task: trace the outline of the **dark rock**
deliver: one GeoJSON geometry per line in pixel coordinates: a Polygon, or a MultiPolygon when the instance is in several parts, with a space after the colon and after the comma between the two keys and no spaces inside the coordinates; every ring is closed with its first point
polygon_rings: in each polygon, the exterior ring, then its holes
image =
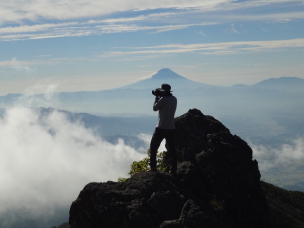
{"type": "Polygon", "coordinates": [[[114,182],[98,183],[90,183],[81,191],[77,200],[73,202],[70,212],[70,223],[71,227],[82,227],[84,228],[97,227],[158,227],[165,220],[170,220],[178,218],[182,208],[186,200],[180,191],[173,176],[164,172],[143,172],[133,175],[130,179],[125,182],[118,183],[114,182]]]}
{"type": "Polygon", "coordinates": [[[213,117],[204,115],[199,110],[193,109],[175,119],[176,125],[176,147],[178,154],[178,168],[176,177],[164,172],[143,172],[134,175],[125,182],[119,183],[114,182],[98,183],[90,183],[81,191],[77,199],[72,205],[70,211],[70,228],[95,228],[100,227],[147,228],[152,227],[171,228],[222,227],[231,228],[242,227],[259,228],[268,227],[268,215],[266,201],[260,186],[260,173],[258,169],[258,163],[252,159],[252,150],[244,141],[237,136],[231,134],[227,128],[213,117]]]}

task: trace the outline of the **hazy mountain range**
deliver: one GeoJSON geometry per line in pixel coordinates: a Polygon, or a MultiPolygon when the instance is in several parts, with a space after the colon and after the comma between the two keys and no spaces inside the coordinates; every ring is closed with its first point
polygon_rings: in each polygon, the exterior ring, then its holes
{"type": "MultiPolygon", "coordinates": [[[[26,100],[31,100],[30,105],[34,107],[50,107],[66,111],[71,119],[79,119],[85,123],[86,127],[92,128],[110,142],[115,143],[118,138],[123,138],[127,144],[137,148],[143,146],[142,142],[138,142],[137,135],[141,133],[152,134],[157,121],[157,113],[152,110],[154,99],[151,90],[160,87],[163,82],[172,85],[173,94],[178,98],[178,106],[176,116],[183,114],[191,108],[197,108],[205,114],[214,116],[230,129],[233,134],[237,134],[249,143],[277,148],[298,138],[304,138],[304,107],[303,103],[304,97],[304,79],[292,77],[272,78],[253,85],[236,85],[229,87],[217,86],[199,83],[188,79],[168,69],[162,69],[151,77],[126,86],[110,90],[90,92],[65,92],[52,94],[52,96],[41,94],[30,97],[25,97],[20,94],[10,94],[0,97],[0,105],[4,107],[26,100]]],[[[277,180],[271,183],[277,184],[277,180]]],[[[274,169],[273,173],[278,172],[274,169]]]]}
{"type": "MultiPolygon", "coordinates": [[[[298,102],[304,98],[304,79],[290,77],[278,78],[274,78],[262,81],[254,85],[236,85],[229,87],[217,86],[199,83],[185,78],[166,68],[159,71],[149,79],[145,79],[133,84],[128,85],[116,89],[90,92],[68,92],[54,93],[51,97],[52,107],[75,112],[82,112],[96,114],[120,114],[124,113],[141,114],[152,114],[151,107],[154,99],[151,90],[160,87],[162,83],[169,83],[172,87],[173,93],[178,99],[178,107],[177,114],[181,114],[194,107],[201,109],[203,112],[217,116],[223,114],[236,115],[237,113],[248,114],[283,113],[290,113],[291,108],[293,114],[302,114],[304,107],[299,107],[298,102]]],[[[19,94],[10,94],[0,97],[0,104],[3,106],[16,102],[23,95],[19,94]]],[[[40,95],[34,95],[35,99],[48,100],[51,98],[40,93],[40,95]]],[[[35,105],[34,101],[31,105],[35,105]]]]}
{"type": "MultiPolygon", "coordinates": [[[[262,81],[254,85],[235,85],[230,87],[216,86],[199,83],[185,78],[166,68],[159,71],[150,78],[139,81],[139,82],[115,89],[102,91],[88,92],[65,92],[52,94],[52,96],[42,94],[31,97],[31,107],[50,107],[73,112],[77,112],[88,113],[96,115],[118,116],[122,117],[139,116],[154,117],[156,122],[156,113],[152,111],[152,106],[154,98],[150,90],[160,87],[162,83],[169,83],[172,87],[173,93],[178,99],[178,106],[176,115],[180,115],[186,112],[191,108],[196,108],[201,110],[205,114],[214,116],[221,121],[234,132],[245,139],[249,139],[262,144],[271,144],[280,141],[288,140],[300,135],[304,135],[304,120],[303,122],[304,110],[303,100],[304,98],[304,79],[291,77],[275,78],[262,81]]],[[[23,96],[20,94],[10,94],[0,97],[0,103],[2,107],[8,106],[19,100],[22,102],[23,96]]]]}

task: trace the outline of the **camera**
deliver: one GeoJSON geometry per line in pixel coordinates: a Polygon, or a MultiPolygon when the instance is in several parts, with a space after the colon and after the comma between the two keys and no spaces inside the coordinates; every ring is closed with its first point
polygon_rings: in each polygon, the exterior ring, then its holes
{"type": "Polygon", "coordinates": [[[161,88],[156,88],[158,89],[152,90],[152,94],[157,97],[161,96],[165,94],[165,91],[160,89],[161,88]]]}

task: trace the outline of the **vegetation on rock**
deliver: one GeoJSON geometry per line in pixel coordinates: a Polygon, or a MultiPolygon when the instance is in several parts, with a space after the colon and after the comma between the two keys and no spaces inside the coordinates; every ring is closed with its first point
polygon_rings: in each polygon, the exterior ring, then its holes
{"type": "Polygon", "coordinates": [[[261,181],[261,186],[265,194],[267,201],[270,219],[271,227],[274,228],[304,228],[304,193],[297,191],[288,191],[268,183],[261,181]]]}
{"type": "MultiPolygon", "coordinates": [[[[149,167],[150,156],[150,152],[151,151],[147,150],[147,157],[139,161],[134,161],[131,165],[131,166],[130,170],[128,174],[130,177],[137,173],[144,172],[148,171],[149,167]]],[[[161,171],[165,171],[168,169],[167,154],[164,150],[163,152],[157,152],[157,169],[161,171]]],[[[120,177],[119,179],[118,177],[118,182],[123,182],[127,180],[129,178],[124,178],[120,177]]]]}

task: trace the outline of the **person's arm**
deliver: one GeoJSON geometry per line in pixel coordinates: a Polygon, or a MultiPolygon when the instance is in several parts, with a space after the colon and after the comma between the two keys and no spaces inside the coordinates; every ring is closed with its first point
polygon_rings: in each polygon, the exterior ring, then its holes
{"type": "Polygon", "coordinates": [[[154,102],[153,109],[155,111],[157,111],[161,108],[162,104],[162,98],[160,97],[156,97],[154,102]]]}

